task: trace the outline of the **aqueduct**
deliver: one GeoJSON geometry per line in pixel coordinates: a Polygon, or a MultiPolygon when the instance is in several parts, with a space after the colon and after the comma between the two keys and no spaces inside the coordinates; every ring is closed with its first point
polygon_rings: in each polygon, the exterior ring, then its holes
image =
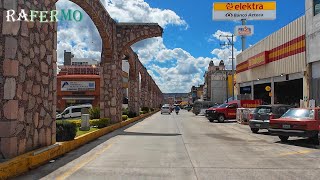
{"type": "MultiPolygon", "coordinates": [[[[56,80],[57,58],[57,23],[26,22],[22,21],[12,22],[6,22],[4,17],[7,10],[12,9],[17,10],[22,9],[28,10],[49,11],[55,9],[56,0],[25,1],[21,0],[2,0],[0,4],[1,33],[0,42],[0,100],[0,159],[7,159],[41,147],[52,145],[56,142],[56,126],[55,122],[57,85],[56,80]]],[[[157,24],[133,23],[118,23],[113,20],[99,0],[70,0],[82,8],[90,17],[96,26],[102,39],[101,66],[101,90],[100,101],[101,117],[108,117],[114,122],[121,122],[122,107],[122,95],[121,91],[122,83],[122,69],[121,64],[124,56],[128,58],[130,66],[129,79],[129,110],[138,113],[141,107],[158,107],[164,98],[161,91],[130,47],[133,44],[141,40],[162,35],[163,29],[157,24]]]]}

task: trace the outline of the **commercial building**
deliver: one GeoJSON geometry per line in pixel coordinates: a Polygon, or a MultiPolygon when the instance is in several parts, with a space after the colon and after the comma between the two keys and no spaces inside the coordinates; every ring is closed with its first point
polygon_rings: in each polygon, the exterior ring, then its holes
{"type": "MultiPolygon", "coordinates": [[[[100,67],[99,63],[92,59],[88,58],[74,58],[73,54],[69,52],[65,52],[64,56],[71,59],[65,59],[65,64],[72,64],[68,65],[59,66],[60,71],[57,77],[57,111],[63,111],[67,107],[72,105],[87,104],[91,104],[95,107],[98,107],[100,103],[100,67]]],[[[129,66],[128,62],[123,62],[123,70],[122,74],[123,82],[122,90],[123,96],[123,108],[128,107],[128,82],[129,76],[128,72],[129,70],[129,66]]]]}
{"type": "Polygon", "coordinates": [[[164,96],[165,104],[179,104],[184,101],[188,102],[189,98],[189,94],[187,93],[165,93],[163,94],[164,96]]]}
{"type": "Polygon", "coordinates": [[[64,51],[64,66],[68,66],[72,65],[73,66],[82,66],[80,65],[86,66],[97,65],[97,66],[99,65],[99,61],[97,59],[89,58],[75,58],[75,56],[70,52],[64,51]]]}
{"type": "Polygon", "coordinates": [[[310,71],[310,99],[312,99],[316,100],[316,105],[320,107],[320,55],[319,51],[320,49],[320,0],[306,0],[306,29],[307,51],[307,55],[306,53],[307,58],[308,68],[310,71]]]}
{"type": "Polygon", "coordinates": [[[226,71],[224,62],[221,59],[218,66],[214,65],[213,61],[210,62],[208,67],[208,71],[204,74],[205,82],[204,88],[203,99],[206,101],[213,101],[217,103],[222,103],[227,99],[232,96],[232,85],[229,84],[228,79],[231,80],[231,70],[227,70],[226,71]]]}
{"type": "Polygon", "coordinates": [[[244,51],[237,56],[237,65],[236,69],[237,73],[236,79],[237,83],[238,94],[243,95],[249,95],[253,99],[261,99],[268,104],[275,104],[280,103],[296,105],[300,103],[300,98],[307,102],[309,98],[309,86],[306,63],[306,20],[305,16],[302,16],[249,48],[244,51]]]}

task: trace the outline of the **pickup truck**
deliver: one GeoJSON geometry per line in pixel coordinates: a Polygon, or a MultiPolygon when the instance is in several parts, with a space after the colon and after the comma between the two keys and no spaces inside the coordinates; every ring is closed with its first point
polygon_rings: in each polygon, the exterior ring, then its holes
{"type": "Polygon", "coordinates": [[[231,101],[233,102],[226,103],[214,108],[210,108],[206,110],[206,117],[210,120],[208,121],[213,122],[214,120],[218,120],[218,122],[222,123],[227,119],[236,119],[236,113],[238,106],[238,102],[236,101],[231,101]]]}
{"type": "Polygon", "coordinates": [[[299,137],[306,137],[311,139],[315,144],[319,144],[318,136],[320,128],[320,108],[311,109],[307,108],[293,108],[289,110],[278,119],[272,119],[270,120],[269,129],[270,134],[277,135],[278,135],[280,139],[282,142],[286,142],[290,136],[299,137]]]}

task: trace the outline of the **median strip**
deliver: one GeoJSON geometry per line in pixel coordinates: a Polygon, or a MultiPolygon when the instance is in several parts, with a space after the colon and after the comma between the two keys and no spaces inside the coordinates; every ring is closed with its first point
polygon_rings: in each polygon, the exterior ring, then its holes
{"type": "Polygon", "coordinates": [[[137,117],[124,121],[120,122],[104,128],[85,134],[75,138],[74,140],[58,143],[54,145],[36,150],[29,152],[2,163],[0,163],[0,179],[6,179],[14,177],[26,172],[32,169],[34,169],[60,156],[69,152],[98,138],[125,126],[150,116],[158,112],[159,111],[155,111],[147,114],[143,114],[137,117]]]}

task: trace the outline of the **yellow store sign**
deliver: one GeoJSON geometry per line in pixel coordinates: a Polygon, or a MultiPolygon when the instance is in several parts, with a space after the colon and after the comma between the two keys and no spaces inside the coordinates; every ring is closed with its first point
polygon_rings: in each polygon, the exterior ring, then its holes
{"type": "Polygon", "coordinates": [[[272,20],[276,18],[276,3],[277,2],[274,1],[270,2],[217,2],[213,4],[213,19],[216,20],[240,20],[244,19],[249,20],[272,20]]]}

